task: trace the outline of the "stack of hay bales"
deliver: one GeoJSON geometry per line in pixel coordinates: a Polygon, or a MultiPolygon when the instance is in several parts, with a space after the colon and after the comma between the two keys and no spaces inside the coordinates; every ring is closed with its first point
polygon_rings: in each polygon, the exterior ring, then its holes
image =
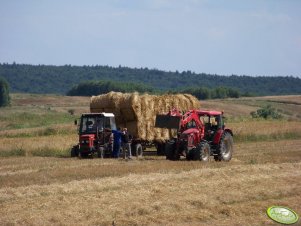
{"type": "Polygon", "coordinates": [[[199,109],[200,105],[199,100],[194,96],[187,94],[163,95],[162,96],[145,94],[141,95],[137,93],[129,93],[109,92],[111,93],[91,97],[90,108],[91,113],[99,113],[103,112],[114,113],[116,118],[116,122],[119,127],[128,127],[129,133],[133,135],[135,139],[139,139],[145,141],[161,141],[170,139],[171,135],[169,129],[155,128],[155,119],[157,114],[166,114],[170,109],[176,108],[181,111],[186,111],[192,109],[199,109]]]}

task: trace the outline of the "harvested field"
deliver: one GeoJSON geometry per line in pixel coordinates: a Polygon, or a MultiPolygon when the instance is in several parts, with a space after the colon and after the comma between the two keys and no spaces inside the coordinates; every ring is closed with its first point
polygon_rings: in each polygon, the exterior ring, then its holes
{"type": "Polygon", "coordinates": [[[0,183],[0,206],[1,210],[0,221],[4,224],[38,225],[42,224],[83,225],[111,225],[113,220],[118,225],[276,225],[265,214],[265,210],[272,205],[282,205],[289,206],[300,214],[301,192],[301,143],[298,139],[291,141],[265,142],[257,142],[250,144],[240,144],[236,147],[235,158],[230,163],[221,163],[211,162],[207,164],[183,161],[175,162],[167,161],[160,157],[151,157],[147,159],[130,161],[109,159],[103,160],[97,159],[89,160],[46,158],[35,157],[30,158],[22,157],[18,158],[0,159],[1,166],[0,183]]]}
{"type": "MultiPolygon", "coordinates": [[[[58,97],[56,102],[52,96],[21,95],[25,102],[15,100],[22,97],[16,95],[13,99],[13,107],[0,109],[1,125],[5,125],[0,132],[0,225],[112,225],[113,220],[116,225],[215,225],[220,226],[247,225],[278,225],[266,216],[266,209],[273,205],[282,205],[292,208],[301,216],[301,121],[296,117],[280,120],[251,120],[248,111],[259,108],[265,100],[255,100],[251,103],[245,99],[205,101],[201,104],[218,110],[228,106],[228,110],[224,109],[229,117],[226,125],[233,129],[235,146],[233,158],[230,162],[218,162],[212,161],[208,163],[181,160],[176,162],[167,160],[159,156],[146,156],[142,158],[130,160],[118,159],[85,159],[69,158],[69,149],[77,140],[76,127],[72,126],[74,118],[65,116],[71,108],[80,113],[84,103],[89,104],[89,99],[76,97],[82,105],[72,104],[68,97],[58,97]],[[41,115],[50,120],[46,125],[38,126],[35,117],[41,115]],[[23,113],[29,114],[25,122],[22,117],[23,113]],[[46,105],[51,98],[51,111],[46,105]],[[21,126],[16,127],[12,120],[21,126]],[[238,105],[239,113],[234,109],[238,105]]],[[[289,115],[293,115],[296,110],[281,102],[289,115]]],[[[293,97],[284,97],[284,99],[294,102],[293,97]]]]}

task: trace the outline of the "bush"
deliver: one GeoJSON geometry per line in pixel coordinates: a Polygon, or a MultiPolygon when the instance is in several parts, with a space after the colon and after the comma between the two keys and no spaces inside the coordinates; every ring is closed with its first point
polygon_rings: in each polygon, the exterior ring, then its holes
{"type": "Polygon", "coordinates": [[[262,118],[266,119],[270,118],[274,119],[278,119],[282,118],[282,115],[277,112],[277,110],[270,105],[268,105],[264,106],[265,107],[259,109],[255,112],[251,112],[250,115],[254,118],[262,118]]]}

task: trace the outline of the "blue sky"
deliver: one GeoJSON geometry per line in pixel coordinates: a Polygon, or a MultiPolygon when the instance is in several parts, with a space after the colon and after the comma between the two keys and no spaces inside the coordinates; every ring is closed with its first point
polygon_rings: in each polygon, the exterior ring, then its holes
{"type": "Polygon", "coordinates": [[[55,65],[100,65],[156,68],[169,71],[179,71],[188,70],[198,73],[206,73],[226,75],[284,75],[301,76],[301,0],[143,0],[11,0],[0,0],[0,63],[21,63],[55,65]]]}

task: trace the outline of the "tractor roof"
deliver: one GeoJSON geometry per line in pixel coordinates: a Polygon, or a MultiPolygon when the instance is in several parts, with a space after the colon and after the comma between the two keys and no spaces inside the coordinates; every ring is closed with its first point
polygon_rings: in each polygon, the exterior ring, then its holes
{"type": "Polygon", "coordinates": [[[101,113],[83,113],[82,116],[99,116],[110,117],[114,117],[114,114],[112,113],[107,113],[103,112],[101,113]]]}
{"type": "Polygon", "coordinates": [[[221,115],[224,113],[220,111],[203,110],[197,110],[196,112],[201,115],[209,115],[216,116],[221,115]]]}

